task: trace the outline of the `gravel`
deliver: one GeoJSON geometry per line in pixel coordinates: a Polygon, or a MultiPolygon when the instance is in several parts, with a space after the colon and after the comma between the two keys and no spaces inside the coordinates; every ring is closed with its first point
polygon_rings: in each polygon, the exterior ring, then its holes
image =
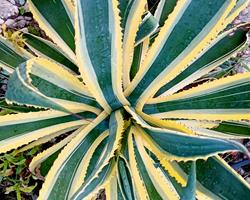
{"type": "MultiPolygon", "coordinates": [[[[3,25],[5,25],[9,30],[13,30],[14,31],[29,27],[30,26],[38,26],[34,20],[33,21],[32,15],[29,11],[27,3],[26,4],[24,0],[0,0],[0,26],[3,25]]],[[[2,28],[0,28],[0,33],[2,32],[2,28]]],[[[28,31],[25,29],[24,29],[24,30],[28,31]]]]}
{"type": "Polygon", "coordinates": [[[13,16],[17,16],[19,12],[18,6],[17,6],[15,1],[13,0],[8,1],[6,0],[0,0],[0,15],[1,19],[6,19],[13,16]]]}

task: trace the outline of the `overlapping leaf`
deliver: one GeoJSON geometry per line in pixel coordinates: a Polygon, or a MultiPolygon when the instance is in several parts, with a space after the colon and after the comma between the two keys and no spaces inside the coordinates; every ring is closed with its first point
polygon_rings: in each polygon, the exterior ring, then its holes
{"type": "MultiPolygon", "coordinates": [[[[249,186],[219,158],[210,156],[229,151],[239,151],[246,152],[246,148],[230,139],[249,137],[249,123],[239,120],[249,120],[250,80],[249,73],[224,78],[182,91],[184,87],[211,71],[241,49],[247,40],[245,29],[223,31],[234,18],[247,4],[247,0],[215,0],[211,1],[189,0],[161,0],[153,16],[148,10],[146,0],[77,0],[73,2],[64,0],[48,1],[29,0],[29,4],[35,18],[55,44],[30,34],[23,34],[24,42],[39,57],[30,59],[25,54],[12,50],[11,44],[1,38],[0,45],[0,62],[12,75],[9,81],[6,102],[14,104],[9,106],[11,112],[25,112],[0,117],[0,152],[5,152],[18,147],[20,152],[42,144],[64,133],[68,133],[61,141],[37,155],[30,164],[30,170],[34,172],[38,166],[42,174],[46,177],[38,199],[86,199],[95,197],[101,189],[105,190],[107,199],[225,199],[233,199],[236,192],[242,200],[249,196],[249,186]],[[190,163],[178,163],[178,161],[195,161],[190,169],[190,163]],[[235,183],[235,189],[230,183],[231,178],[235,183]],[[31,112],[25,113],[29,107],[31,112]],[[208,159],[203,161],[196,159],[208,159]]],[[[2,102],[2,107],[9,107],[2,102]]]]}

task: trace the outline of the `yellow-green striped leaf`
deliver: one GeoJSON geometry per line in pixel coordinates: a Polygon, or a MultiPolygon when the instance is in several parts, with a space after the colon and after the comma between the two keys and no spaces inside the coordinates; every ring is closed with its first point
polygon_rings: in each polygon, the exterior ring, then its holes
{"type": "Polygon", "coordinates": [[[118,1],[84,0],[82,1],[78,0],[76,2],[77,11],[76,24],[76,41],[78,45],[76,50],[77,58],[80,64],[79,69],[86,81],[85,81],[94,96],[104,109],[109,112],[121,107],[123,105],[128,103],[122,92],[122,34],[120,26],[119,13],[117,8],[118,6],[118,1]]]}

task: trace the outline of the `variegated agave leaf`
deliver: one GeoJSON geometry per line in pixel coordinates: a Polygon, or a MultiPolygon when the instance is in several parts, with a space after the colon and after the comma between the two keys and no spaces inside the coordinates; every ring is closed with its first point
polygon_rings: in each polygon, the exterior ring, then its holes
{"type": "MultiPolygon", "coordinates": [[[[239,74],[210,82],[183,91],[183,88],[211,71],[242,49],[247,39],[245,30],[240,28],[235,30],[228,28],[228,24],[247,6],[248,0],[161,0],[154,14],[147,11],[147,0],[79,0],[71,1],[61,0],[49,1],[29,0],[29,6],[35,18],[54,43],[27,33],[22,35],[25,43],[38,57],[30,56],[24,49],[17,51],[4,39],[0,40],[0,64],[11,73],[5,100],[12,109],[21,113],[0,116],[0,152],[6,152],[17,148],[22,151],[35,147],[65,133],[69,133],[59,142],[36,156],[30,164],[30,169],[33,173],[38,167],[45,180],[39,195],[39,199],[90,199],[96,196],[104,188],[107,199],[202,199],[247,199],[250,194],[250,186],[217,155],[229,151],[241,151],[247,153],[246,149],[232,139],[249,138],[250,128],[249,123],[241,120],[250,120],[250,73],[239,74]],[[40,111],[21,112],[24,105],[40,111]]],[[[3,101],[2,106],[8,106],[3,101]]]]}

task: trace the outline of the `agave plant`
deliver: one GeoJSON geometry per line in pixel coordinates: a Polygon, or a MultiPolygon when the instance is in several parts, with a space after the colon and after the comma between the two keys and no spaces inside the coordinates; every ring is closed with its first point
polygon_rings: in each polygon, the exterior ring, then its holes
{"type": "Polygon", "coordinates": [[[36,55],[31,54],[4,39],[0,43],[0,64],[11,74],[5,99],[8,104],[2,101],[2,106],[16,111],[16,114],[0,116],[0,153],[16,149],[21,152],[42,144],[63,135],[59,142],[34,157],[29,167],[32,172],[39,172],[46,177],[37,199],[92,199],[104,188],[107,199],[184,199],[248,199],[250,195],[249,185],[217,154],[232,151],[241,151],[248,154],[246,148],[233,140],[250,137],[250,125],[246,120],[250,120],[250,72],[222,78],[196,86],[191,83],[205,75],[227,60],[243,47],[247,39],[245,30],[240,28],[236,30],[229,27],[230,22],[247,6],[247,0],[161,0],[154,14],[148,12],[146,0],[77,0],[73,2],[64,0],[29,0],[30,9],[41,27],[55,43],[26,33],[22,33],[22,40],[36,55]]]}

